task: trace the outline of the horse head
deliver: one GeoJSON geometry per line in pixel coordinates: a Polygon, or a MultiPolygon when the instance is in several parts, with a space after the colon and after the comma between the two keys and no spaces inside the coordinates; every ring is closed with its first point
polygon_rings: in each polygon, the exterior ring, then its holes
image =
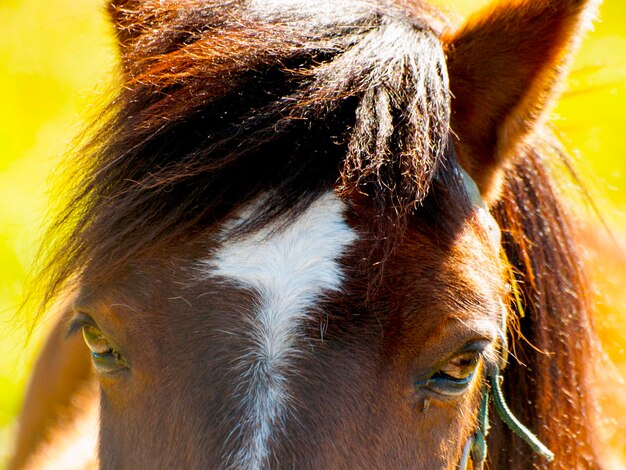
{"type": "Polygon", "coordinates": [[[536,457],[493,416],[504,394],[515,412],[556,455],[555,468],[595,468],[583,356],[591,337],[582,277],[569,236],[567,214],[560,206],[546,167],[556,153],[543,124],[575,48],[598,2],[583,0],[518,0],[492,6],[457,29],[432,7],[417,1],[197,1],[114,0],[109,8],[120,49],[123,87],[103,116],[79,160],[81,177],[70,203],[54,225],[43,275],[46,281],[45,302],[67,289],[76,295],[65,324],[70,336],[83,334],[80,356],[92,362],[99,387],[99,459],[101,468],[454,468],[471,454],[476,467],[483,464],[477,440],[487,438],[493,467],[522,468],[542,464],[549,451],[536,457]],[[516,325],[533,347],[521,342],[509,360],[510,325],[516,325]]]}

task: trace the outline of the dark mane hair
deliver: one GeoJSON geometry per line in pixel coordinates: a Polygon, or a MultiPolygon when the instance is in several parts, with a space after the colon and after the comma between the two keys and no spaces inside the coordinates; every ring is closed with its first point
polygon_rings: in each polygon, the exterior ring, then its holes
{"type": "Polygon", "coordinates": [[[335,187],[344,193],[360,192],[372,196],[382,209],[390,208],[402,218],[423,200],[443,159],[447,145],[450,107],[445,61],[437,36],[423,19],[432,10],[414,4],[412,17],[395,7],[359,3],[358,9],[338,6],[337,16],[330,19],[289,12],[247,11],[235,2],[191,2],[180,5],[159,2],[141,12],[128,12],[129,21],[120,34],[126,50],[124,87],[89,132],[88,140],[71,163],[64,194],[70,194],[44,240],[42,268],[36,285],[45,285],[44,307],[89,265],[92,273],[111,272],[133,256],[175,240],[190,240],[220,220],[236,206],[263,192],[268,195],[264,209],[243,229],[257,228],[283,213],[303,208],[321,192],[335,187]],[[143,30],[145,24],[158,24],[159,28],[143,30]]]}
{"type": "MultiPolygon", "coordinates": [[[[256,229],[279,216],[303,209],[322,192],[334,189],[346,195],[364,194],[383,212],[394,214],[400,222],[419,207],[431,190],[435,178],[451,174],[456,164],[450,136],[450,98],[444,55],[438,38],[444,23],[438,14],[422,3],[388,2],[371,3],[338,1],[334,15],[326,19],[308,12],[246,9],[239,2],[187,0],[183,2],[149,2],[149,7],[136,12],[129,2],[118,36],[124,50],[125,77],[121,91],[88,133],[89,139],[69,165],[67,199],[46,235],[41,254],[41,268],[32,285],[42,286],[43,308],[80,279],[97,282],[139,254],[146,254],[175,242],[190,242],[213,227],[235,208],[257,195],[267,194],[265,206],[242,230],[256,229]]],[[[505,385],[511,407],[549,446],[558,449],[561,468],[582,468],[595,459],[591,446],[593,405],[585,389],[585,353],[592,350],[590,307],[567,216],[548,175],[546,160],[539,150],[520,151],[518,163],[507,170],[503,195],[493,211],[504,233],[503,246],[522,286],[525,316],[519,319],[522,333],[534,347],[519,343],[516,357],[507,368],[505,385]]],[[[490,453],[494,468],[526,468],[542,465],[510,431],[495,425],[490,453]]]]}
{"type": "MultiPolygon", "coordinates": [[[[596,453],[599,442],[595,441],[594,429],[598,419],[595,399],[589,384],[598,349],[592,323],[592,304],[588,295],[587,280],[572,236],[574,232],[567,209],[560,202],[559,194],[552,181],[550,170],[556,160],[569,157],[561,152],[554,139],[525,150],[506,175],[502,197],[493,211],[503,231],[503,247],[515,273],[522,296],[522,312],[513,321],[519,321],[518,330],[525,340],[516,342],[514,359],[510,360],[505,375],[505,393],[512,408],[521,419],[535,429],[549,447],[561,450],[558,457],[559,468],[599,468],[601,460],[596,453]]],[[[498,422],[495,443],[489,450],[495,468],[518,468],[541,467],[543,463],[540,457],[528,451],[524,443],[498,422]]]]}

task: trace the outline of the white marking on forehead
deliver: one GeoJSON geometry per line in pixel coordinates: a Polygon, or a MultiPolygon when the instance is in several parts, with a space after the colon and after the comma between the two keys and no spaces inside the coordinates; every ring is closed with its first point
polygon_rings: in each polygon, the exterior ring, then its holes
{"type": "MultiPolygon", "coordinates": [[[[269,452],[271,433],[278,428],[284,415],[289,398],[285,373],[293,356],[299,354],[294,345],[313,306],[326,292],[340,290],[342,274],[338,260],[357,236],[344,219],[345,204],[332,192],[321,197],[293,222],[284,228],[268,227],[242,239],[224,243],[213,258],[205,262],[212,275],[224,276],[256,291],[260,297],[251,322],[251,334],[255,343],[254,349],[245,356],[245,385],[251,388],[245,393],[244,414],[240,429],[234,431],[244,438],[244,442],[231,463],[234,468],[251,470],[265,467],[269,452]]],[[[248,212],[244,211],[235,225],[245,219],[248,212]]]]}

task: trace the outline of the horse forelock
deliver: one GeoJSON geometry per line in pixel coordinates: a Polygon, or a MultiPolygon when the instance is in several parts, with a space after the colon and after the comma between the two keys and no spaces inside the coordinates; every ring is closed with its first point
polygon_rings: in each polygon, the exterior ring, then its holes
{"type": "Polygon", "coordinates": [[[314,7],[281,9],[280,2],[266,4],[230,2],[148,2],[139,10],[123,10],[130,23],[121,24],[128,37],[122,59],[125,65],[124,88],[99,120],[67,173],[71,195],[46,238],[40,285],[46,285],[45,303],[72,280],[85,274],[85,266],[94,282],[140,253],[155,252],[169,243],[197,239],[198,235],[217,226],[231,211],[262,194],[267,194],[266,203],[242,228],[242,232],[258,229],[287,213],[298,214],[320,195],[333,189],[345,197],[368,195],[381,210],[401,219],[421,204],[448,155],[450,106],[444,54],[431,25],[433,12],[417,2],[405,9],[400,2],[342,2],[340,6],[350,14],[327,21],[314,7]]]}

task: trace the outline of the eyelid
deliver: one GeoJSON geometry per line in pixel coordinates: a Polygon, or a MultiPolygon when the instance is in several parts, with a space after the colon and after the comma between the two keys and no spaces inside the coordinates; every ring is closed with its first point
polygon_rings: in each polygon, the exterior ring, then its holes
{"type": "Polygon", "coordinates": [[[496,345],[491,341],[484,339],[477,339],[479,340],[472,341],[467,344],[448,359],[448,362],[461,354],[468,352],[474,352],[478,353],[483,364],[484,369],[489,373],[497,368],[501,366],[501,358],[496,345]]]}
{"type": "Polygon", "coordinates": [[[441,365],[445,365],[457,357],[465,353],[478,353],[481,358],[485,361],[490,361],[490,357],[488,357],[492,355],[492,342],[484,338],[480,338],[466,343],[463,347],[447,357],[442,363],[441,365]]]}
{"type": "Polygon", "coordinates": [[[484,337],[481,337],[467,342],[463,347],[448,355],[422,374],[420,374],[420,378],[413,384],[417,386],[428,384],[427,383],[431,380],[432,376],[441,370],[446,365],[459,356],[465,353],[476,353],[479,357],[479,362],[483,361],[483,366],[488,368],[487,370],[492,367],[499,364],[499,361],[494,349],[492,342],[484,337]]]}
{"type": "Polygon", "coordinates": [[[76,312],[69,321],[68,326],[65,332],[65,338],[66,340],[72,337],[76,334],[81,330],[83,326],[88,325],[98,328],[97,324],[95,322],[92,317],[87,314],[83,312],[76,312]]]}

